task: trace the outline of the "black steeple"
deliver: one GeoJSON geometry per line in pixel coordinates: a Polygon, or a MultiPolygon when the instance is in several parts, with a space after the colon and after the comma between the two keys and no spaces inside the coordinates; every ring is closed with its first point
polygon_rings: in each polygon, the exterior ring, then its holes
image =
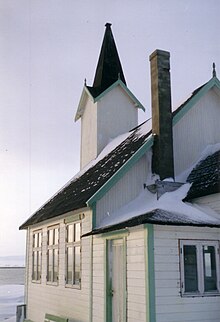
{"type": "Polygon", "coordinates": [[[93,84],[93,86],[88,88],[93,96],[94,98],[100,94],[114,83],[119,79],[126,85],[126,83],[122,68],[117,50],[116,46],[111,29],[111,24],[106,22],[106,28],[102,45],[100,54],[93,84]]]}

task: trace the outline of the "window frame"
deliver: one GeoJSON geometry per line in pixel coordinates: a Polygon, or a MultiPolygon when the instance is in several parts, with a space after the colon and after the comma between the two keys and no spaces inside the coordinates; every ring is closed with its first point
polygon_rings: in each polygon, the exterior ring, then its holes
{"type": "Polygon", "coordinates": [[[42,229],[38,229],[38,230],[33,231],[32,238],[32,282],[35,283],[41,283],[42,271],[42,240],[43,238],[42,229]],[[37,236],[37,247],[35,244],[35,236],[37,236]],[[37,265],[35,265],[35,253],[36,255],[37,261],[37,265]],[[36,280],[35,277],[35,272],[34,268],[37,267],[36,272],[36,280]],[[39,235],[40,237],[40,243],[39,240],[39,235]],[[39,263],[39,258],[40,260],[40,266],[39,263]],[[40,267],[40,270],[37,269],[40,267]]]}
{"type": "Polygon", "coordinates": [[[182,297],[197,297],[220,296],[220,267],[219,244],[219,240],[179,240],[180,250],[180,273],[181,285],[180,283],[182,297]],[[198,291],[187,292],[185,291],[184,256],[183,246],[195,246],[196,248],[197,269],[198,285],[198,291]],[[205,291],[204,272],[203,246],[213,246],[215,251],[216,281],[217,290],[213,291],[205,291]]]}
{"type": "Polygon", "coordinates": [[[47,257],[46,276],[46,282],[48,285],[52,285],[57,286],[59,283],[59,254],[60,236],[60,228],[59,224],[58,224],[51,226],[47,227],[47,251],[46,253],[47,257]],[[54,251],[57,250],[57,278],[55,282],[54,278],[54,266],[55,268],[54,261],[54,251]],[[52,259],[51,280],[48,280],[49,264],[49,251],[52,251],[52,259]],[[58,240],[56,245],[55,243],[55,230],[58,229],[58,240]],[[53,235],[52,239],[53,239],[51,246],[49,242],[50,235],[50,231],[53,231],[53,235]]]}
{"type": "Polygon", "coordinates": [[[79,220],[72,221],[70,222],[66,222],[65,227],[65,287],[68,288],[81,289],[81,285],[82,259],[81,250],[82,246],[81,244],[82,226],[82,222],[79,218],[79,220]],[[79,275],[79,284],[74,284],[75,272],[74,261],[74,257],[73,255],[72,276],[72,283],[68,283],[68,248],[71,248],[76,249],[74,248],[79,247],[80,249],[80,256],[79,275]],[[74,242],[75,226],[76,224],[80,224],[80,236],[79,240],[75,241],[74,242]],[[68,242],[68,227],[71,225],[73,225],[73,240],[72,242],[68,242]]]}

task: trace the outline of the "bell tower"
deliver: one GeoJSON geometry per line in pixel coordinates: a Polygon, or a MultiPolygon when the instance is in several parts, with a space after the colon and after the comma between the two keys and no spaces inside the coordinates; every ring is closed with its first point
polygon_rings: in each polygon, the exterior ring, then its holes
{"type": "Polygon", "coordinates": [[[106,23],[106,27],[103,41],[96,69],[93,85],[91,86],[84,85],[79,105],[75,117],[75,122],[81,117],[81,158],[80,165],[81,169],[92,160],[96,158],[106,145],[115,137],[128,131],[137,126],[138,122],[138,108],[144,109],[141,104],[130,91],[127,87],[122,67],[112,32],[110,23],[106,23]]]}

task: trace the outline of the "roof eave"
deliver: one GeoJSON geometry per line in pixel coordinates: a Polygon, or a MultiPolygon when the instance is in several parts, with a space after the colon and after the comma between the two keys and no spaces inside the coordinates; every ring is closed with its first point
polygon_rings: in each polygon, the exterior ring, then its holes
{"type": "Polygon", "coordinates": [[[119,86],[123,89],[133,102],[136,108],[139,108],[145,111],[145,109],[144,107],[136,97],[128,88],[119,78],[118,80],[109,87],[95,98],[93,98],[95,103],[96,102],[97,102],[113,89],[118,86],[119,86]]]}
{"type": "Polygon", "coordinates": [[[75,115],[74,121],[76,122],[79,118],[80,119],[84,112],[85,106],[85,104],[87,97],[91,97],[90,98],[94,103],[94,99],[93,97],[87,88],[86,85],[84,85],[80,99],[77,109],[77,111],[75,115]]]}
{"type": "Polygon", "coordinates": [[[201,97],[205,95],[211,88],[216,87],[219,91],[220,89],[220,82],[217,77],[213,77],[190,99],[189,100],[183,108],[175,115],[174,114],[173,121],[173,126],[177,124],[188,111],[199,101],[201,97]]]}

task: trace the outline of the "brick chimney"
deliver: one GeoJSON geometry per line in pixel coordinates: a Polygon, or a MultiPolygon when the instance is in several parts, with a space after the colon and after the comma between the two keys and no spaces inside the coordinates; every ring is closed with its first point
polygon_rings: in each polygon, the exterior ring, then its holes
{"type": "Polygon", "coordinates": [[[150,55],[151,77],[151,84],[152,106],[152,132],[155,136],[155,139],[153,149],[152,169],[153,173],[158,174],[161,180],[168,178],[174,178],[173,146],[172,120],[171,101],[170,69],[170,62],[169,60],[170,56],[169,52],[164,51],[160,50],[156,50],[150,55]]]}

